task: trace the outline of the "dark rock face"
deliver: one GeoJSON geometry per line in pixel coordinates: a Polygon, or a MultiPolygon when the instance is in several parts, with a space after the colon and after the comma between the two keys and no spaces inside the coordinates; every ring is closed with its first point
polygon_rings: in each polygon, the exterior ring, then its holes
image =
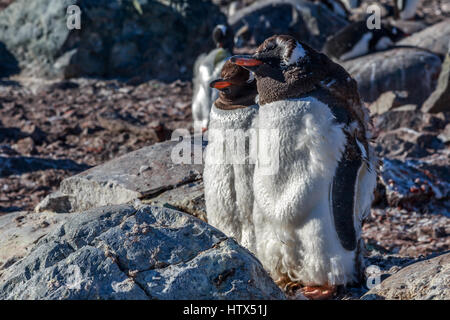
{"type": "Polygon", "coordinates": [[[5,269],[0,279],[0,299],[144,299],[285,299],[284,295],[272,280],[257,259],[245,249],[216,229],[197,219],[177,211],[157,207],[143,206],[135,208],[129,205],[120,205],[98,208],[72,216],[68,221],[40,240],[28,256],[5,269]]]}
{"type": "Polygon", "coordinates": [[[198,54],[213,46],[210,34],[215,24],[225,22],[225,17],[216,6],[207,1],[138,1],[141,6],[135,7],[132,1],[106,0],[41,0],[35,1],[17,0],[0,13],[0,40],[19,62],[20,67],[25,74],[44,77],[63,77],[67,78],[83,76],[108,77],[128,77],[154,78],[165,80],[189,77],[193,63],[198,54]],[[69,30],[67,26],[66,10],[69,5],[78,5],[81,9],[81,30],[69,30]]]}
{"type": "Polygon", "coordinates": [[[243,26],[248,26],[247,34],[248,42],[244,44],[251,46],[259,45],[267,38],[275,34],[289,34],[319,50],[321,49],[328,36],[336,32],[348,24],[345,20],[337,16],[325,7],[321,5],[299,0],[279,1],[269,1],[258,1],[250,6],[238,11],[237,13],[229,18],[229,23],[233,28],[235,32],[239,31],[243,26]]]}
{"type": "Polygon", "coordinates": [[[389,91],[406,91],[409,95],[404,103],[420,105],[424,102],[435,88],[441,65],[441,61],[437,55],[419,49],[405,48],[400,48],[377,53],[346,61],[342,65],[355,79],[358,83],[358,88],[363,99],[367,102],[373,102],[383,93],[389,91]]]}

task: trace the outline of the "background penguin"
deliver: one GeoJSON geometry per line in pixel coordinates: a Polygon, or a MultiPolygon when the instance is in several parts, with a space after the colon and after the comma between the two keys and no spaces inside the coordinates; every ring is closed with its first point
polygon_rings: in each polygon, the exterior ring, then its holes
{"type": "Polygon", "coordinates": [[[208,222],[236,240],[250,250],[254,252],[255,237],[252,217],[253,201],[252,181],[253,177],[254,163],[250,158],[250,143],[252,122],[257,112],[258,107],[254,101],[257,93],[255,80],[247,70],[227,61],[222,69],[221,78],[212,82],[211,87],[219,90],[219,96],[211,110],[210,119],[210,126],[208,132],[208,144],[206,149],[205,164],[203,175],[208,222]]]}
{"type": "Polygon", "coordinates": [[[394,15],[396,19],[407,20],[414,18],[419,2],[419,0],[394,0],[394,15]]]}
{"type": "Polygon", "coordinates": [[[193,88],[192,113],[194,124],[194,129],[204,131],[208,128],[209,114],[212,104],[218,95],[216,91],[210,88],[209,83],[214,79],[218,78],[225,62],[232,55],[233,43],[233,34],[231,28],[227,27],[224,25],[217,25],[213,31],[213,39],[216,45],[216,49],[207,54],[203,54],[198,57],[194,65],[193,88]]]}
{"type": "Polygon", "coordinates": [[[344,61],[374,52],[384,50],[390,47],[397,41],[406,36],[401,30],[384,22],[381,25],[381,29],[368,29],[365,21],[358,21],[347,26],[334,35],[328,38],[324,46],[322,51],[329,56],[339,60],[344,61]]]}
{"type": "Polygon", "coordinates": [[[330,297],[337,285],[345,285],[359,280],[362,268],[361,251],[363,244],[361,237],[362,219],[369,213],[376,181],[376,158],[369,142],[370,137],[368,129],[369,117],[368,110],[362,106],[355,82],[342,67],[334,63],[327,57],[289,36],[273,36],[265,41],[252,56],[233,56],[231,61],[254,72],[257,83],[259,101],[258,128],[278,130],[278,140],[271,141],[258,139],[258,160],[254,174],[255,211],[253,216],[256,236],[256,255],[277,282],[287,288],[303,285],[302,290],[305,296],[316,299],[330,297]],[[261,172],[260,164],[261,156],[260,149],[271,150],[271,161],[279,163],[279,170],[271,175],[261,172]]]}

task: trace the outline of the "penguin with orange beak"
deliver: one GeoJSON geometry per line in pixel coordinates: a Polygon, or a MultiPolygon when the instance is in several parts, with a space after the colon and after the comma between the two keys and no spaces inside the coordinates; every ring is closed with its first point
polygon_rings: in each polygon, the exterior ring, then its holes
{"type": "Polygon", "coordinates": [[[251,154],[253,136],[252,131],[253,122],[258,110],[255,100],[257,93],[256,82],[251,73],[245,69],[227,61],[221,72],[221,78],[211,82],[210,86],[220,93],[211,109],[203,177],[208,222],[252,251],[254,251],[255,237],[253,219],[253,179],[254,161],[251,154]]]}

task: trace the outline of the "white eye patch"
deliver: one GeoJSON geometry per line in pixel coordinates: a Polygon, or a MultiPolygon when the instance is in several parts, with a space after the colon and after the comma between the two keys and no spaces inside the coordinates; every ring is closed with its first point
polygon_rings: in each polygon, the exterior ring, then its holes
{"type": "Polygon", "coordinates": [[[297,41],[296,46],[292,52],[290,58],[288,62],[288,65],[291,65],[296,63],[299,59],[303,58],[306,54],[306,53],[303,47],[302,47],[297,41]]]}

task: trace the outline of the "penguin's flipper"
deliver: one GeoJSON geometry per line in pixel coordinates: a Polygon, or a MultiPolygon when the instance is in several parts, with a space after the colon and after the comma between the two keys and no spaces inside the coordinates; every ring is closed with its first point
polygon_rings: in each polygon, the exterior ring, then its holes
{"type": "Polygon", "coordinates": [[[357,194],[358,174],[363,164],[360,150],[354,138],[349,137],[345,150],[339,162],[332,182],[330,196],[331,209],[332,209],[335,227],[339,239],[343,247],[347,250],[352,251],[356,249],[357,243],[357,232],[355,229],[355,205],[357,194]]]}

